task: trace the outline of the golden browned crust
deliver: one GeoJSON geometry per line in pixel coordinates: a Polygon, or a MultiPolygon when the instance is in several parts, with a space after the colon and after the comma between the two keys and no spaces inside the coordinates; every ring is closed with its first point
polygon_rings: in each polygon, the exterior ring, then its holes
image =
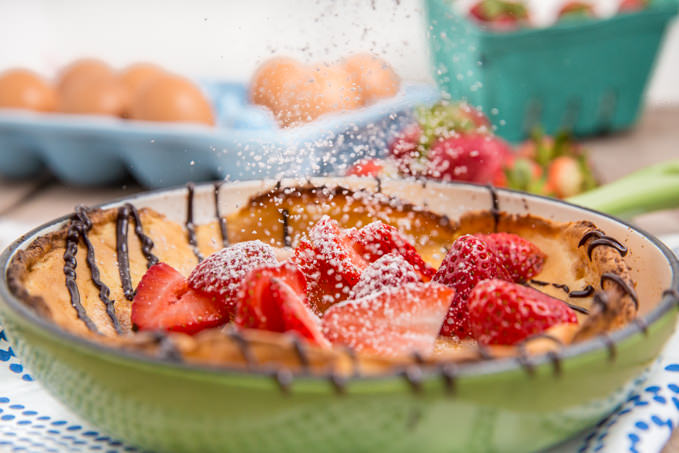
{"type": "MultiPolygon", "coordinates": [[[[426,363],[458,362],[528,353],[532,354],[554,350],[574,340],[581,340],[617,328],[633,319],[637,312],[634,301],[618,282],[608,279],[600,282],[602,274],[612,273],[634,289],[629,267],[617,250],[610,247],[595,247],[588,258],[587,248],[593,237],[579,247],[583,235],[596,228],[591,222],[556,223],[530,215],[493,214],[488,211],[468,212],[456,221],[386,195],[337,187],[304,187],[278,188],[252,198],[244,208],[227,216],[228,234],[231,242],[260,239],[276,246],[283,246],[282,210],[286,210],[288,234],[293,243],[323,215],[330,215],[346,227],[361,226],[375,220],[381,220],[397,227],[412,238],[425,259],[433,265],[439,265],[447,247],[460,235],[470,233],[504,231],[516,233],[536,243],[548,256],[545,271],[536,278],[552,282],[567,281],[575,290],[590,284],[603,295],[605,303],[590,304],[592,299],[565,300],[590,308],[590,316],[580,316],[581,326],[557,326],[548,332],[551,338],[538,338],[518,347],[495,347],[480,349],[471,341],[453,345],[441,339],[433,355],[415,358],[426,363]]],[[[130,303],[123,297],[117,266],[115,227],[118,209],[88,212],[93,227],[90,234],[100,266],[109,270],[103,277],[116,303],[116,312],[125,334],[116,336],[98,298],[98,292],[87,275],[83,244],[80,240],[77,258],[80,268],[77,283],[86,306],[103,336],[93,335],[67,305],[68,296],[63,279],[63,259],[67,226],[37,239],[13,258],[7,276],[12,292],[40,315],[51,319],[63,328],[110,345],[158,354],[165,348],[152,334],[131,334],[130,303]],[[37,288],[35,274],[43,277],[48,273],[62,282],[63,289],[55,283],[43,291],[37,288]]],[[[204,331],[193,337],[176,333],[167,336],[178,354],[186,360],[215,365],[225,364],[248,367],[281,364],[294,369],[303,366],[319,373],[352,374],[358,366],[363,373],[374,373],[392,366],[407,366],[414,358],[392,359],[364,356],[356,357],[343,350],[328,350],[305,345],[305,358],[301,359],[293,336],[260,331],[244,331],[239,338],[221,328],[204,331]],[[241,338],[246,340],[251,360],[246,360],[241,338]]],[[[140,209],[143,231],[156,242],[154,251],[161,259],[187,275],[197,262],[183,228],[151,209],[140,209]]],[[[218,223],[214,222],[196,227],[199,250],[206,255],[221,247],[218,223]]],[[[132,280],[135,288],[146,268],[139,241],[132,232],[133,223],[130,219],[129,244],[132,280]]],[[[563,299],[565,295],[555,288],[539,288],[563,299]]]]}

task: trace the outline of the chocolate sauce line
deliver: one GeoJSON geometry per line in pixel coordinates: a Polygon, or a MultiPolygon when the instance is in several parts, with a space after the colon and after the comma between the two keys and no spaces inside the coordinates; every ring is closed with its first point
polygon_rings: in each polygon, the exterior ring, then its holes
{"type": "MultiPolygon", "coordinates": [[[[532,341],[539,339],[547,339],[557,344],[559,346],[563,348],[564,344],[562,340],[550,334],[540,332],[529,336],[520,341],[517,345],[517,347],[519,354],[517,359],[520,365],[523,366],[530,375],[534,375],[534,366],[530,361],[530,360],[527,348],[527,344],[532,341]]],[[[554,371],[556,375],[560,374],[561,369],[560,364],[561,358],[557,351],[549,351],[550,357],[554,365],[554,371]]]]}
{"type": "Polygon", "coordinates": [[[92,282],[99,291],[99,299],[104,303],[106,311],[117,334],[122,334],[123,331],[115,312],[115,301],[110,298],[110,288],[101,280],[99,271],[95,257],[94,248],[87,234],[92,225],[84,209],[78,208],[76,212],[80,219],[80,228],[81,236],[86,248],[86,261],[90,270],[92,282]]]}
{"type": "Polygon", "coordinates": [[[135,223],[134,231],[141,244],[141,251],[147,261],[147,268],[151,267],[159,262],[159,259],[152,252],[154,245],[153,241],[149,236],[144,233],[140,216],[138,210],[131,204],[127,202],[126,206],[129,210],[135,223]]]}
{"type": "Polygon", "coordinates": [[[119,208],[116,224],[116,245],[118,268],[124,295],[130,302],[134,297],[134,291],[130,274],[129,251],[129,242],[128,238],[129,220],[130,215],[134,219],[135,225],[134,230],[141,244],[141,250],[147,261],[147,269],[158,263],[158,259],[151,251],[154,245],[152,239],[144,233],[139,214],[135,207],[129,203],[119,208]]]}
{"type": "Polygon", "coordinates": [[[214,186],[214,199],[215,215],[217,219],[222,240],[222,246],[226,248],[231,244],[228,237],[228,232],[226,219],[221,216],[220,207],[220,203],[219,199],[220,195],[220,190],[223,182],[217,182],[214,186]]]}
{"type": "Polygon", "coordinates": [[[588,246],[587,251],[588,258],[592,260],[592,253],[595,248],[599,246],[606,246],[611,247],[618,251],[623,258],[628,253],[628,249],[624,245],[614,238],[606,235],[601,230],[592,230],[585,233],[579,242],[578,247],[583,246],[590,238],[595,237],[588,246]]]}
{"type": "Polygon", "coordinates": [[[603,285],[606,280],[611,281],[615,283],[631,298],[634,303],[637,310],[639,309],[639,304],[638,297],[635,291],[618,275],[610,272],[606,272],[601,275],[600,281],[600,285],[603,290],[603,285]]]}
{"type": "Polygon", "coordinates": [[[224,331],[237,345],[241,354],[246,362],[246,366],[249,368],[257,364],[253,353],[248,342],[233,325],[228,325],[224,331]]]}
{"type": "Polygon", "coordinates": [[[440,368],[440,372],[443,379],[445,388],[448,394],[452,394],[456,392],[456,387],[457,367],[453,364],[442,364],[440,368]]]}
{"type": "Polygon", "coordinates": [[[130,274],[130,269],[128,247],[128,224],[129,210],[126,205],[119,209],[116,225],[116,243],[118,268],[124,295],[128,300],[133,300],[134,296],[134,291],[130,274]]]}
{"type": "Polygon", "coordinates": [[[574,290],[569,293],[569,297],[576,298],[584,298],[590,296],[594,293],[594,287],[591,285],[587,285],[586,287],[581,290],[574,290]]]}
{"type": "Polygon", "coordinates": [[[289,211],[284,208],[280,210],[281,215],[282,227],[283,232],[282,233],[282,237],[283,243],[285,247],[291,247],[291,238],[289,224],[289,211]]]}
{"type": "Polygon", "coordinates": [[[374,178],[376,182],[377,188],[376,186],[376,191],[377,193],[381,193],[382,191],[382,181],[380,177],[378,176],[374,176],[374,178]]]}
{"type": "Polygon", "coordinates": [[[423,375],[421,367],[417,365],[411,365],[406,368],[402,374],[404,378],[409,384],[412,390],[417,393],[421,391],[422,387],[423,375]]]}
{"type": "Polygon", "coordinates": [[[73,218],[67,231],[67,235],[64,256],[63,254],[64,264],[63,270],[65,275],[65,283],[69,292],[71,304],[75,310],[78,318],[83,321],[87,328],[91,331],[98,334],[100,333],[96,326],[89,317],[81,302],[80,295],[76,281],[77,273],[76,275],[77,262],[76,258],[79,236],[80,238],[80,228],[79,221],[73,218]]]}
{"type": "Polygon", "coordinates": [[[199,250],[196,236],[195,227],[193,222],[194,212],[194,186],[191,182],[186,185],[187,191],[187,216],[185,224],[186,230],[187,228],[188,241],[192,248],[194,254],[197,258],[199,262],[203,260],[203,257],[199,250]]]}
{"type": "Polygon", "coordinates": [[[498,232],[498,226],[500,217],[499,202],[497,193],[493,185],[489,184],[486,186],[490,194],[491,198],[491,208],[490,212],[493,217],[494,223],[494,232],[498,232]]]}
{"type": "Polygon", "coordinates": [[[292,339],[293,346],[298,358],[300,364],[303,369],[308,370],[310,363],[306,348],[305,343],[299,339],[296,335],[293,335],[293,341],[292,339]]]}
{"type": "MultiPolygon", "coordinates": [[[[539,280],[531,279],[530,282],[536,285],[541,286],[552,286],[558,289],[562,290],[570,297],[586,297],[594,292],[593,286],[589,285],[582,290],[578,290],[570,291],[569,287],[566,284],[552,283],[539,280]]],[[[573,310],[586,315],[589,315],[589,310],[585,308],[567,301],[561,301],[573,310]]]]}

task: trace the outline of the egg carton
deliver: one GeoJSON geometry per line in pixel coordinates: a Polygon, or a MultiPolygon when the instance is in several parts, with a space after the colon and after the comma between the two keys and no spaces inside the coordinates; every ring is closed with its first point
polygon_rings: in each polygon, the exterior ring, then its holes
{"type": "Polygon", "coordinates": [[[397,95],[356,110],[327,114],[307,124],[293,128],[279,128],[269,110],[248,103],[246,83],[202,80],[199,84],[213,105],[217,123],[215,127],[194,124],[135,121],[99,116],[0,110],[0,175],[14,179],[33,177],[47,169],[66,183],[87,186],[120,183],[131,176],[146,187],[157,188],[197,181],[220,179],[240,180],[340,174],[354,162],[365,157],[380,157],[386,153],[388,144],[401,129],[412,120],[412,110],[414,106],[432,104],[439,99],[439,92],[434,86],[405,82],[397,95]]]}

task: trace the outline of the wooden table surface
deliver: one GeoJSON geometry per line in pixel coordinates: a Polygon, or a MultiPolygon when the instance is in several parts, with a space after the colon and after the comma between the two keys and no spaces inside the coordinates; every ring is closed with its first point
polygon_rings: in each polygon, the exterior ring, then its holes
{"type": "MultiPolygon", "coordinates": [[[[679,105],[666,105],[647,109],[634,129],[627,132],[585,141],[584,143],[590,151],[590,156],[601,182],[607,183],[644,166],[679,157],[679,105]]],[[[22,181],[12,181],[0,179],[0,220],[11,221],[27,227],[36,226],[53,218],[70,213],[76,204],[94,205],[126,196],[144,190],[133,182],[124,185],[96,188],[67,186],[47,176],[38,180],[22,181]]],[[[635,223],[652,234],[660,235],[671,233],[679,233],[679,210],[670,210],[641,216],[635,219],[635,223]]],[[[675,430],[673,436],[663,452],[679,452],[679,430],[675,430]]]]}

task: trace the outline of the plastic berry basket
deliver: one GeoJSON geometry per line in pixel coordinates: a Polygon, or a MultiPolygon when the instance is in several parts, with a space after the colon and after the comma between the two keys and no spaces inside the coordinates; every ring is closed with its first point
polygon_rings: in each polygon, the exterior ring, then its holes
{"type": "Polygon", "coordinates": [[[613,16],[609,18],[565,21],[546,28],[526,28],[511,32],[496,32],[483,28],[457,12],[450,0],[425,0],[434,75],[440,88],[454,99],[464,99],[490,113],[498,134],[511,141],[520,141],[539,124],[548,134],[567,129],[580,136],[597,134],[628,128],[634,124],[640,111],[644,94],[666,27],[677,11],[677,0],[653,0],[645,10],[613,16]]]}
{"type": "Polygon", "coordinates": [[[247,84],[236,82],[204,81],[199,83],[213,106],[218,124],[214,127],[190,124],[132,121],[108,117],[0,110],[0,175],[14,179],[32,177],[46,169],[65,182],[78,185],[97,185],[118,183],[131,176],[146,187],[157,188],[192,182],[219,179],[244,180],[293,176],[316,176],[341,172],[356,160],[385,152],[387,143],[410,121],[412,108],[417,105],[436,102],[440,94],[434,86],[404,82],[395,96],[356,110],[325,115],[310,123],[294,128],[280,129],[267,110],[247,103],[247,84]]]}

